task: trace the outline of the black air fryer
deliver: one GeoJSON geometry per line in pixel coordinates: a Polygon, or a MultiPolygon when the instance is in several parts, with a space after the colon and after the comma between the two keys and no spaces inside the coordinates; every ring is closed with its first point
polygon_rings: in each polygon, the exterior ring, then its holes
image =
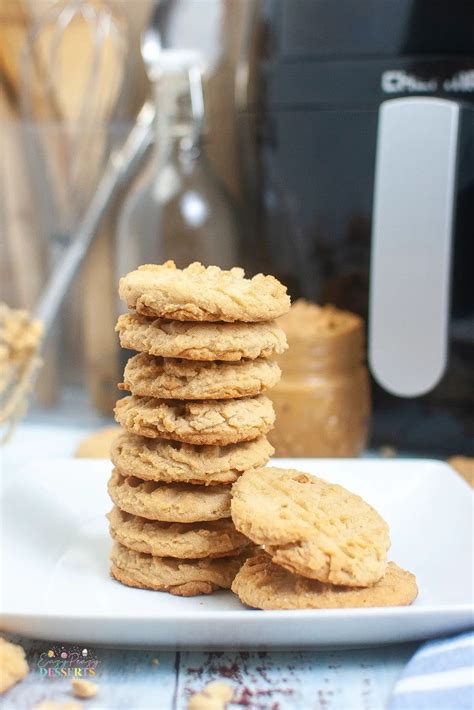
{"type": "Polygon", "coordinates": [[[369,322],[369,360],[374,378],[374,412],[371,443],[426,454],[473,454],[474,332],[473,274],[474,222],[474,5],[469,2],[432,3],[409,0],[273,0],[260,5],[260,21],[265,39],[259,61],[259,97],[256,112],[258,129],[257,158],[260,181],[256,221],[265,248],[262,266],[288,284],[292,297],[304,296],[320,303],[328,302],[359,313],[369,322]]]}

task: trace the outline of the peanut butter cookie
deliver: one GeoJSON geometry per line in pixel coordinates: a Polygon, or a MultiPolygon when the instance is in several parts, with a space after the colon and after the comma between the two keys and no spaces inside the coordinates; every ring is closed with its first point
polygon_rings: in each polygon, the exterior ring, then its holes
{"type": "Polygon", "coordinates": [[[276,362],[260,358],[253,360],[241,360],[235,363],[217,362],[202,362],[168,358],[158,358],[141,352],[128,360],[124,373],[124,382],[119,385],[119,389],[130,391],[136,395],[167,399],[190,400],[231,399],[257,395],[272,387],[280,380],[281,372],[276,362]]]}
{"type": "Polygon", "coordinates": [[[152,520],[171,522],[191,523],[201,521],[210,521],[230,517],[230,486],[214,486],[210,487],[181,484],[165,484],[148,481],[144,481],[133,476],[122,476],[118,470],[114,469],[108,485],[109,494],[113,502],[123,511],[152,520]]]}
{"type": "Polygon", "coordinates": [[[233,483],[243,471],[265,466],[274,450],[265,437],[260,437],[251,441],[223,446],[199,446],[160,439],[152,439],[125,432],[115,440],[111,450],[111,459],[114,464],[123,474],[132,475],[145,480],[212,485],[233,483]]]}
{"type": "Polygon", "coordinates": [[[172,557],[184,559],[210,558],[237,555],[248,545],[249,540],[236,531],[231,519],[224,519],[208,522],[202,522],[186,524],[152,521],[132,515],[114,507],[107,516],[109,521],[110,533],[113,539],[130,549],[160,557],[172,557]]]}
{"type": "Polygon", "coordinates": [[[118,581],[129,586],[160,591],[166,591],[179,596],[193,596],[203,594],[208,594],[220,588],[228,589],[245,558],[241,557],[230,557],[215,559],[183,560],[155,557],[128,549],[118,543],[114,543],[110,557],[112,563],[111,574],[118,581]]]}
{"type": "Polygon", "coordinates": [[[121,347],[158,356],[204,361],[238,361],[243,358],[252,359],[260,357],[269,357],[283,353],[288,348],[284,331],[273,321],[257,323],[216,323],[171,321],[147,318],[136,314],[124,314],[119,317],[115,330],[119,333],[121,347]]]}
{"type": "Polygon", "coordinates": [[[468,484],[474,487],[474,458],[470,457],[460,456],[455,456],[448,459],[447,463],[459,473],[464,479],[468,484]]]}
{"type": "Polygon", "coordinates": [[[287,312],[290,307],[290,299],[284,286],[272,276],[257,275],[250,279],[246,279],[244,270],[236,267],[226,272],[215,266],[204,267],[201,263],[196,262],[181,270],[176,267],[172,260],[160,265],[144,265],[120,279],[119,294],[128,307],[143,315],[182,321],[258,322],[271,320],[287,312]]]}
{"type": "Polygon", "coordinates": [[[172,400],[163,400],[132,395],[118,401],[115,410],[116,420],[127,430],[145,437],[170,439],[192,444],[225,445],[255,439],[268,432],[273,426],[275,417],[271,400],[262,395],[252,398],[233,399],[220,401],[214,400],[189,402],[172,400]]]}
{"type": "Polygon", "coordinates": [[[385,575],[373,586],[364,588],[330,585],[292,573],[273,563],[268,555],[260,554],[248,559],[237,574],[232,584],[232,590],[245,605],[261,609],[316,609],[378,607],[408,605],[414,601],[418,592],[415,575],[398,567],[394,562],[388,562],[385,575]]]}
{"type": "Polygon", "coordinates": [[[25,656],[24,650],[20,645],[14,644],[0,636],[0,694],[4,693],[15,684],[25,678],[29,671],[28,665],[25,656]]]}
{"type": "Polygon", "coordinates": [[[327,583],[350,586],[367,586],[375,584],[385,573],[387,551],[390,545],[388,525],[375,510],[360,497],[339,486],[298,471],[273,468],[267,468],[244,473],[232,487],[232,517],[237,529],[256,543],[263,545],[275,563],[295,573],[327,583]]]}

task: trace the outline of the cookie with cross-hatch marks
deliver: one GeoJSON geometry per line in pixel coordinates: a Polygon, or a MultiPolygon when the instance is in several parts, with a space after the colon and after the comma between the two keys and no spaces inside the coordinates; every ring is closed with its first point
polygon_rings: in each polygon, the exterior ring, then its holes
{"type": "Polygon", "coordinates": [[[197,261],[182,269],[177,268],[172,260],[162,264],[146,264],[122,277],[119,284],[119,295],[129,308],[142,315],[181,321],[230,322],[256,322],[273,320],[289,311],[290,301],[286,288],[275,277],[258,274],[251,279],[245,278],[245,271],[241,268],[235,267],[229,270],[223,270],[216,266],[204,266],[197,261]]]}
{"type": "Polygon", "coordinates": [[[107,516],[109,523],[109,527],[112,538],[129,549],[161,557],[172,557],[184,559],[195,559],[207,557],[219,557],[236,555],[249,544],[249,539],[237,532],[230,518],[206,522],[184,523],[174,523],[149,520],[126,512],[114,507],[107,516]]]}
{"type": "Polygon", "coordinates": [[[297,574],[326,583],[357,587],[374,585],[385,574],[387,553],[390,543],[388,525],[378,513],[364,500],[341,486],[295,470],[265,468],[243,474],[232,487],[231,514],[237,529],[257,544],[264,545],[273,562],[297,574]]]}
{"type": "Polygon", "coordinates": [[[155,557],[126,548],[118,543],[114,543],[110,556],[112,564],[110,572],[112,577],[118,581],[128,586],[159,591],[165,591],[178,596],[192,596],[211,593],[220,588],[229,589],[236,574],[246,558],[246,555],[219,558],[189,559],[184,560],[168,557],[155,557]]]}
{"type": "Polygon", "coordinates": [[[268,358],[282,353],[288,348],[285,332],[273,321],[254,323],[218,323],[174,321],[156,318],[149,318],[135,314],[122,314],[119,318],[115,329],[119,334],[120,343],[122,347],[160,357],[177,358],[195,361],[223,361],[236,362],[244,359],[268,358]]]}
{"type": "Polygon", "coordinates": [[[268,555],[260,554],[248,559],[238,572],[232,584],[232,590],[245,605],[265,610],[288,609],[324,609],[399,606],[412,604],[418,592],[415,576],[399,567],[394,562],[388,562],[384,576],[371,587],[337,586],[294,574],[280,566],[273,563],[268,555]]]}
{"type": "Polygon", "coordinates": [[[150,481],[144,481],[133,476],[124,476],[115,468],[108,484],[108,491],[111,498],[117,507],[128,513],[152,520],[168,522],[191,523],[201,521],[210,521],[230,517],[230,486],[221,485],[215,486],[206,486],[182,484],[167,484],[150,481]]]}
{"type": "Polygon", "coordinates": [[[131,395],[118,401],[115,410],[116,420],[128,431],[148,438],[161,438],[193,444],[204,445],[226,445],[255,439],[267,433],[274,425],[275,415],[271,400],[263,395],[241,399],[188,401],[182,400],[167,400],[131,395]]]}
{"type": "Polygon", "coordinates": [[[165,399],[192,400],[232,399],[258,395],[277,384],[282,373],[276,362],[261,358],[253,360],[241,360],[235,363],[217,362],[202,362],[170,358],[159,358],[143,353],[139,353],[128,360],[124,372],[123,383],[119,384],[119,389],[127,390],[136,395],[165,399]]]}
{"type": "Polygon", "coordinates": [[[144,480],[159,481],[166,483],[189,483],[210,486],[233,483],[244,471],[264,466],[275,451],[264,435],[254,440],[225,446],[195,445],[163,439],[154,439],[143,437],[124,431],[113,443],[110,456],[113,463],[124,475],[132,475],[144,480]]]}

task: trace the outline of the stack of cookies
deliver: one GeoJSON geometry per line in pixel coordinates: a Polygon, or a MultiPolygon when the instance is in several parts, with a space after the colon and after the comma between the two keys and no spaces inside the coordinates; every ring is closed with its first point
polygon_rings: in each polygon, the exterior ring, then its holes
{"type": "Polygon", "coordinates": [[[190,596],[229,587],[248,554],[249,538],[236,530],[230,516],[231,486],[242,474],[264,467],[273,451],[266,437],[274,422],[273,406],[263,393],[281,377],[278,365],[271,358],[286,349],[286,336],[273,320],[289,310],[290,302],[285,289],[274,277],[259,275],[247,280],[242,269],[221,270],[195,263],[180,271],[171,261],[163,265],[145,265],[121,279],[119,293],[132,313],[120,317],[117,326],[122,346],[139,352],[128,361],[120,388],[132,393],[118,401],[114,415],[125,430],[112,445],[111,459],[115,467],[109,482],[109,493],[115,505],[108,517],[113,542],[111,575],[124,584],[190,596]]]}
{"type": "Polygon", "coordinates": [[[266,468],[259,471],[248,471],[233,485],[231,513],[237,530],[264,549],[244,563],[233,582],[232,589],[246,605],[262,609],[337,608],[372,607],[410,604],[418,596],[415,576],[386,559],[390,544],[388,524],[366,501],[342,487],[295,470],[266,468]]]}

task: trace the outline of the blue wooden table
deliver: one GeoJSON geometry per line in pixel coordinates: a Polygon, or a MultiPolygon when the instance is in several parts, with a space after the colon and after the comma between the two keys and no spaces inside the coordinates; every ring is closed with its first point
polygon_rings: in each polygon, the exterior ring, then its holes
{"type": "MultiPolygon", "coordinates": [[[[136,650],[101,648],[88,648],[88,654],[97,660],[97,673],[93,680],[100,686],[98,696],[83,703],[86,710],[186,710],[189,697],[214,679],[227,682],[235,688],[233,703],[228,707],[232,710],[246,708],[254,710],[382,710],[387,707],[392,688],[402,669],[417,647],[414,643],[375,649],[291,652],[235,651],[229,652],[136,650]]],[[[40,674],[40,658],[58,644],[29,640],[10,635],[10,639],[21,644],[26,649],[30,672],[26,679],[9,691],[0,702],[1,710],[27,710],[42,700],[51,699],[64,702],[71,699],[71,678],[50,677],[40,674]]]]}
{"type": "MultiPolygon", "coordinates": [[[[416,643],[374,649],[294,652],[237,650],[230,652],[135,650],[120,648],[88,648],[88,655],[97,659],[97,674],[95,680],[101,688],[97,697],[83,702],[86,710],[185,710],[191,694],[202,689],[211,680],[224,680],[236,688],[232,710],[244,707],[253,710],[382,710],[386,708],[395,682],[416,648],[416,643]]],[[[22,425],[13,442],[2,454],[2,466],[14,466],[17,470],[33,450],[36,457],[71,456],[80,438],[105,423],[97,418],[88,428],[71,422],[71,417],[61,415],[51,422],[35,421],[22,425]]],[[[40,671],[40,659],[52,646],[52,642],[10,637],[25,648],[30,668],[28,677],[0,699],[1,710],[27,710],[44,699],[71,700],[70,678],[45,676],[40,671]]]]}

